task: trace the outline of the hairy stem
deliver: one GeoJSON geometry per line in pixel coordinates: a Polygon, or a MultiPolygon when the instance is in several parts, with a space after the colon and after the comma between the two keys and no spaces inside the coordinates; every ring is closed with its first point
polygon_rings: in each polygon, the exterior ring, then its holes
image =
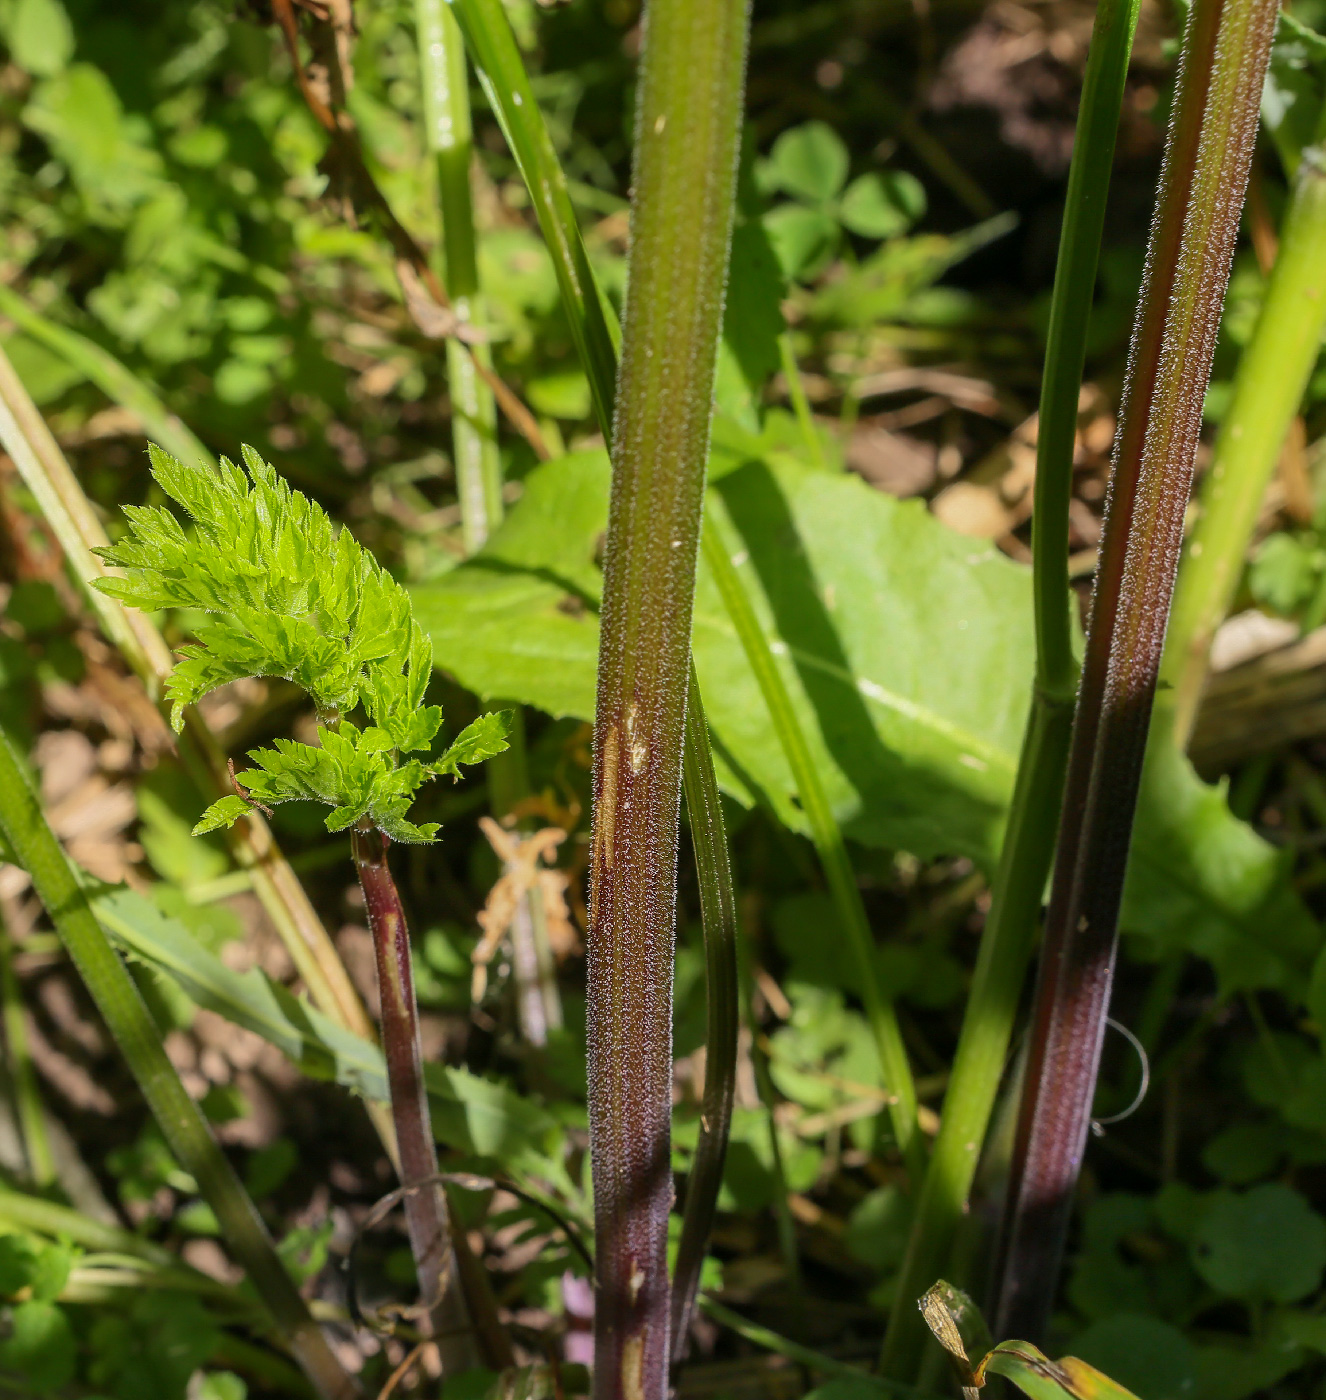
{"type": "Polygon", "coordinates": [[[597,1242],[594,1391],[598,1400],[664,1400],[668,1383],[669,1288],[665,1253],[670,1206],[671,1010],[678,828],[694,584],[714,381],[733,214],[747,28],[745,0],[649,0],[645,14],[636,123],[630,276],[617,395],[596,710],[588,964],[589,1093],[597,1242]]]}
{"type": "Polygon", "coordinates": [[[1007,830],[935,1144],[920,1194],[881,1359],[883,1373],[907,1380],[915,1373],[928,1331],[914,1303],[944,1272],[954,1237],[964,1214],[1003,1071],[1054,849],[1066,770],[1077,668],[1071,649],[1070,595],[1067,571],[1070,496],[1079,393],[1116,134],[1140,0],[1102,0],[1096,15],[1084,81],[1052,299],[1040,404],[1033,523],[1033,579],[1037,672],[1007,830]]]}
{"type": "Polygon", "coordinates": [[[1199,496],[1200,511],[1180,568],[1160,678],[1171,686],[1162,703],[1173,714],[1172,740],[1183,747],[1189,739],[1205,679],[1212,638],[1227,613],[1241,576],[1263,499],[1326,332],[1326,106],[1311,145],[1303,151],[1281,233],[1280,247],[1253,335],[1241,356],[1231,398],[1199,496]]]}
{"type": "Polygon", "coordinates": [[[280,1260],[257,1211],[165,1053],[160,1034],[126,968],[113,951],[43,813],[7,736],[0,730],[0,828],[22,867],[28,872],[70,958],[93,999],[172,1150],[218,1218],[224,1238],[270,1312],[282,1338],[320,1395],[332,1400],[351,1400],[359,1389],[335,1357],[280,1260]]]}
{"type": "Polygon", "coordinates": [[[403,1207],[420,1290],[441,1355],[444,1374],[450,1376],[473,1365],[469,1323],[460,1291],[442,1194],[437,1180],[438,1166],[425,1088],[408,929],[398,892],[387,862],[388,838],[374,828],[352,830],[352,850],[374,946],[381,1004],[382,1040],[399,1156],[399,1179],[405,1192],[403,1207]]]}
{"type": "Polygon", "coordinates": [[[1085,1146],[1114,965],[1118,916],[1141,770],[1210,368],[1256,133],[1259,101],[1277,14],[1275,0],[1195,0],[1188,22],[1125,391],[1071,749],[1062,820],[1005,1213],[996,1333],[1040,1340],[1052,1305],[1073,1194],[1085,1146]]]}
{"type": "Polygon", "coordinates": [[[737,948],[737,912],[722,809],[696,677],[692,665],[686,719],[683,780],[697,870],[705,946],[707,989],[706,1055],[699,1138],[688,1181],[680,1241],[674,1270],[670,1325],[673,1366],[681,1364],[686,1352],[690,1324],[723,1174],[735,1092],[740,1017],[737,948]]]}

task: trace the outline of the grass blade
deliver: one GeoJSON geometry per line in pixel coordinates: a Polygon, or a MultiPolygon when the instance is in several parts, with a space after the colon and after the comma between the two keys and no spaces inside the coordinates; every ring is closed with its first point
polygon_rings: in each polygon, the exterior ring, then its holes
{"type": "Polygon", "coordinates": [[[537,219],[549,250],[579,356],[586,370],[597,418],[610,442],[617,360],[617,336],[610,320],[611,312],[598,287],[575,216],[564,173],[535,98],[501,0],[447,0],[462,30],[480,79],[528,189],[537,219]]]}
{"type": "Polygon", "coordinates": [[[217,1216],[228,1243],[270,1311],[285,1342],[321,1395],[331,1400],[348,1400],[359,1393],[356,1385],[336,1359],[275,1251],[260,1216],[164,1052],[160,1035],[134,983],[103,934],[6,736],[0,731],[0,828],[54,923],[63,944],[131,1070],[170,1147],[217,1216]]]}
{"type": "Polygon", "coordinates": [[[895,1011],[881,988],[874,956],[872,934],[845,843],[771,650],[731,557],[736,552],[725,542],[722,525],[712,499],[703,539],[704,558],[716,582],[756,679],[793,775],[797,792],[848,945],[875,1042],[885,1085],[891,1097],[888,1113],[893,1133],[914,1180],[919,1180],[924,1166],[923,1146],[917,1127],[917,1095],[895,1011]]]}
{"type": "MultiPolygon", "coordinates": [[[[416,31],[420,62],[425,137],[433,158],[441,220],[444,279],[454,310],[463,322],[483,326],[470,180],[473,148],[466,59],[462,37],[446,0],[415,0],[416,31]]],[[[461,510],[463,543],[467,555],[480,548],[502,517],[502,469],[497,444],[496,406],[491,390],[477,372],[476,359],[492,367],[488,346],[477,344],[469,351],[454,336],[447,340],[448,380],[451,394],[454,467],[461,510]]]]}

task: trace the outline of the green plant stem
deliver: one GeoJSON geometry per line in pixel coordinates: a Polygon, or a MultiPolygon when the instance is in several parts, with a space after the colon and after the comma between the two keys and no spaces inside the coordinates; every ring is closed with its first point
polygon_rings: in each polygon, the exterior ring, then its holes
{"type": "Polygon", "coordinates": [[[540,111],[501,0],[447,0],[451,11],[458,21],[480,79],[529,191],[534,211],[550,253],[578,355],[586,370],[597,417],[610,443],[617,361],[617,338],[610,311],[600,293],[575,216],[565,176],[540,111]]]}
{"type": "Polygon", "coordinates": [[[12,942],[2,914],[0,914],[0,1007],[2,1011],[5,1047],[13,1084],[25,1154],[32,1183],[39,1189],[49,1187],[57,1178],[46,1123],[46,1114],[31,1058],[22,995],[12,964],[12,942]]]}
{"type": "Polygon", "coordinates": [[[716,582],[760,689],[791,771],[796,789],[859,978],[859,991],[874,1036],[885,1086],[891,1097],[888,1112],[895,1138],[914,1180],[920,1180],[924,1169],[924,1149],[917,1127],[917,1100],[914,1082],[894,1008],[880,986],[872,934],[844,840],[772,652],[735,567],[716,512],[711,507],[703,537],[704,558],[716,582]]]}
{"type": "MultiPolygon", "coordinates": [[[[464,42],[456,20],[446,0],[415,0],[426,133],[434,159],[441,218],[445,281],[457,316],[471,325],[484,326],[471,189],[472,129],[464,42]]],[[[476,362],[491,366],[491,352],[482,342],[466,350],[453,336],[447,343],[454,460],[464,551],[469,555],[481,548],[503,517],[502,466],[498,449],[496,407],[492,392],[477,371],[476,362]]],[[[561,1027],[562,1021],[541,894],[537,887],[528,892],[515,911],[510,929],[519,1018],[525,1040],[538,1047],[546,1044],[549,1027],[561,1027]]],[[[523,744],[515,744],[488,762],[495,815],[504,817],[529,788],[523,744]],[[500,792],[510,793],[508,800],[498,801],[500,792]]]]}
{"type": "Polygon", "coordinates": [[[381,1006],[382,1038],[398,1152],[404,1212],[421,1295],[431,1325],[423,1330],[437,1339],[446,1377],[469,1368],[474,1363],[469,1322],[461,1295],[443,1195],[437,1181],[438,1165],[425,1086],[409,935],[399,895],[387,861],[388,838],[374,828],[352,830],[353,855],[374,946],[381,1006]]]}
{"type": "Polygon", "coordinates": [[[1260,99],[1278,8],[1273,0],[1195,0],[1188,23],[1130,360],[1072,740],[1054,875],[1005,1210],[996,1335],[1040,1339],[1052,1306],[1072,1200],[1085,1147],[1114,965],[1119,909],[1145,748],[1207,387],[1256,133],[1260,99]]]}
{"type": "Polygon", "coordinates": [[[1070,740],[1077,665],[1072,650],[1068,561],[1069,506],[1080,387],[1114,147],[1140,0],[1103,0],[1097,10],[1084,81],[1052,299],[1040,403],[1033,522],[1033,587],[1037,672],[1008,823],[936,1141],[921,1190],[881,1358],[883,1373],[907,1380],[914,1376],[928,1335],[923,1318],[912,1304],[941,1276],[967,1204],[1005,1063],[1054,849],[1070,740]]]}
{"type": "Polygon", "coordinates": [[[683,765],[683,781],[697,869],[705,946],[707,999],[706,1055],[699,1138],[687,1185],[680,1240],[673,1275],[671,1314],[672,1363],[676,1367],[684,1358],[689,1338],[689,1326],[722,1180],[735,1092],[740,1015],[737,951],[737,912],[722,808],[694,666],[690,672],[683,765]]]}
{"type": "MultiPolygon", "coordinates": [[[[105,633],[158,705],[174,661],[158,630],[146,614],[125,608],[88,584],[113,572],[91,550],[110,541],[56,441],[0,348],[0,443],[10,456],[64,552],[68,564],[105,633]]],[[[239,865],[251,873],[254,889],[282,939],[315,1004],[348,1029],[371,1040],[374,1030],[341,960],[305,892],[261,816],[255,812],[232,828],[228,838],[239,865]]],[[[201,717],[192,708],[186,711],[181,753],[201,789],[220,797],[230,790],[224,755],[201,717]]],[[[389,1152],[394,1152],[389,1117],[371,1109],[389,1152]]]]}
{"type": "MultiPolygon", "coordinates": [[[[444,279],[455,313],[464,322],[481,328],[483,324],[471,191],[472,135],[467,69],[462,35],[446,0],[414,0],[426,139],[433,157],[441,217],[444,279]]],[[[475,359],[492,367],[488,346],[476,343],[471,353],[453,336],[447,342],[448,378],[451,393],[453,456],[466,554],[479,549],[502,518],[502,472],[497,443],[496,407],[491,390],[477,372],[475,359]]]]}
{"type": "Polygon", "coordinates": [[[271,1313],[283,1340],[322,1396],[343,1400],[358,1395],[358,1388],[335,1357],[276,1253],[260,1216],[164,1052],[160,1034],[126,968],[113,951],[90,908],[28,782],[7,735],[0,731],[0,829],[29,876],[69,955],[132,1072],[170,1147],[215,1213],[228,1244],[271,1313]]]}
{"type": "Polygon", "coordinates": [[[1172,719],[1172,741],[1187,746],[1205,680],[1211,642],[1231,603],[1241,577],[1263,499],[1326,332],[1326,111],[1324,107],[1313,143],[1303,151],[1281,232],[1280,246],[1252,338],[1241,355],[1231,398],[1199,496],[1199,513],[1180,568],[1160,677],[1171,686],[1160,702],[1172,719]]]}
{"type": "Polygon", "coordinates": [[[597,1400],[662,1400],[668,1391],[670,1311],[666,1251],[670,1205],[671,1019],[678,827],[697,549],[734,203],[747,31],[745,0],[648,0],[636,111],[630,272],[616,406],[596,710],[588,941],[589,1099],[597,1242],[594,1389],[597,1400]]]}

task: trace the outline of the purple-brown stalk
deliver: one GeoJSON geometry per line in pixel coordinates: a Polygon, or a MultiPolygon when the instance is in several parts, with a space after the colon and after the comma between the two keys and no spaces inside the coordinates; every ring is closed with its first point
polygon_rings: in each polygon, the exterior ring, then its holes
{"type": "Polygon", "coordinates": [[[995,1334],[1040,1341],[1052,1305],[1071,1205],[1087,1137],[1115,958],[1118,916],[1141,771],[1211,364],[1257,129],[1259,102],[1278,10],[1276,0],[1195,0],[1187,29],[1126,384],[1072,743],[1059,841],[1006,1206],[995,1334]]]}
{"type": "Polygon", "coordinates": [[[386,859],[389,838],[373,827],[352,830],[352,849],[374,945],[380,997],[382,1038],[398,1152],[404,1212],[423,1303],[428,1312],[421,1329],[436,1337],[445,1376],[465,1370],[474,1364],[469,1323],[450,1240],[425,1089],[408,928],[397,889],[386,859]]]}
{"type": "Polygon", "coordinates": [[[695,573],[713,391],[733,211],[746,39],[745,0],[649,0],[645,7],[633,169],[632,244],[612,447],[613,475],[607,540],[596,711],[588,941],[588,1080],[597,1244],[594,1389],[597,1400],[664,1400],[668,1385],[669,1295],[666,1230],[673,1196],[670,1169],[671,1009],[678,832],[695,573]]]}

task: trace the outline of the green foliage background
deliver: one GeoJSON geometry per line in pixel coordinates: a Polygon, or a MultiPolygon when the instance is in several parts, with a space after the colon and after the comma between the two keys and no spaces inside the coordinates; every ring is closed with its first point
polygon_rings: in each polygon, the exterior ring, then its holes
{"type": "MultiPolygon", "coordinates": [[[[608,471],[553,273],[510,158],[477,87],[479,260],[496,367],[536,413],[555,460],[538,465],[523,438],[501,431],[510,514],[482,551],[463,561],[451,463],[445,354],[412,326],[380,231],[346,217],[346,187],[261,4],[6,0],[0,6],[0,282],[40,317],[0,324],[4,347],[101,508],[166,504],[148,472],[142,423],[94,383],[48,327],[70,329],[115,356],[216,453],[246,441],[379,556],[409,593],[441,674],[407,708],[445,706],[449,739],[491,702],[525,705],[532,785],[544,817],[573,827],[561,866],[574,880],[588,800],[584,722],[591,718],[608,471]]],[[[959,1021],[987,879],[999,846],[1031,676],[1030,593],[1026,567],[842,469],[858,404],[843,389],[883,362],[966,367],[989,376],[1004,404],[965,444],[979,461],[1034,404],[1045,277],[1018,273],[1000,175],[1024,221],[1045,218],[1016,163],[989,173],[997,213],[964,207],[942,174],[899,137],[904,124],[868,60],[902,34],[897,80],[915,39],[901,18],[846,1],[759,6],[708,506],[743,545],[737,560],[847,835],[878,936],[877,958],[935,1102],[959,1021]],[[789,326],[796,358],[828,388],[809,435],[790,409],[778,342],[789,326]],[[846,74],[829,88],[803,72],[811,57],[846,74]]],[[[1126,908],[1119,1009],[1152,1055],[1152,1093],[1139,1115],[1092,1148],[1077,1246],[1057,1323],[1064,1345],[1151,1400],[1318,1394],[1324,1370],[1326,994],[1317,809],[1302,840],[1271,844],[1181,758],[1162,753],[1148,770],[1126,908]]],[[[737,1110],[717,1247],[732,1295],[821,1346],[879,1324],[906,1237],[909,1200],[889,1169],[876,1060],[784,759],[711,577],[701,568],[694,647],[727,793],[752,958],[784,998],[757,1008],[776,1114],[748,1093],[737,1110]],[[787,1304],[768,1210],[786,1185],[837,1225],[805,1236],[830,1322],[799,1320],[787,1304]]],[[[16,1221],[0,1239],[0,1374],[36,1392],[142,1397],[145,1356],[162,1400],[189,1393],[225,1400],[284,1392],[226,1341],[244,1335],[220,1301],[133,1286],[89,1300],[69,1283],[109,1269],[92,1245],[16,1221]]],[[[311,1078],[374,1095],[382,1078],[369,1046],[339,1037],[262,972],[233,973],[216,954],[244,931],[238,912],[213,892],[235,875],[221,845],[187,838],[201,806],[166,759],[134,773],[145,892],[103,891],[97,904],[134,964],[165,1031],[187,1027],[201,1005],[271,1040],[311,1078]]],[[[572,960],[561,975],[568,1022],[534,1065],[513,1028],[508,981],[493,979],[494,1043],[434,1072],[434,1115],[449,1162],[534,1184],[576,1222],[586,1218],[580,971],[572,960]]],[[[624,0],[540,6],[509,3],[603,285],[621,303],[635,8],[624,0]]],[[[432,166],[423,148],[412,7],[389,0],[359,7],[351,109],[374,177],[400,220],[431,250],[439,244],[432,166]]],[[[476,779],[419,803],[444,829],[445,878],[411,865],[421,1000],[467,1028],[473,916],[499,871],[474,822],[489,794],[476,779]]],[[[69,591],[5,565],[0,697],[4,720],[33,740],[50,722],[41,687],[84,678],[69,591]]],[[[127,1107],[119,1141],[86,1149],[144,1239],[172,1250],[217,1228],[158,1137],[127,1107]]],[[[1242,598],[1297,620],[1322,620],[1321,509],[1310,523],[1274,530],[1259,544],[1242,598]]],[[[327,1233],[290,1225],[315,1148],[284,1137],[247,1155],[250,1185],[312,1278],[329,1250],[327,1233]]],[[[1093,328],[1093,379],[1117,385],[1145,225],[1137,212],[1110,234],[1093,328]]],[[[1295,105],[1320,101],[1320,54],[1292,32],[1279,49],[1267,118],[1279,160],[1295,146],[1295,105]]],[[[1246,250],[1236,269],[1208,413],[1214,423],[1259,303],[1263,278],[1246,250]]],[[[676,1053],[690,1056],[702,1041],[703,986],[692,890],[682,889],[676,1053]]],[[[508,1280],[513,1302],[559,1315],[568,1251],[554,1240],[508,1280]]],[[[296,811],[278,826],[329,907],[339,898],[326,831],[296,811]]],[[[179,645],[204,621],[183,598],[145,596],[179,645]]],[[[1131,1099],[1136,1066],[1108,1059],[1101,1112],[1131,1099]]],[[[255,740],[292,744],[296,705],[259,715],[255,740]]],[[[674,1148],[684,1174],[698,1129],[694,1100],[682,1098],[674,1148]]],[[[533,1239],[548,1219],[524,1204],[491,1221],[533,1239]]],[[[1305,405],[1310,441],[1326,429],[1320,368],[1305,405]]],[[[976,17],[948,7],[937,40],[952,48],[976,17]]],[[[240,1094],[211,1093],[216,1122],[250,1113],[240,1094]]],[[[6,476],[0,485],[29,523],[33,502],[6,476]]],[[[1283,203],[1284,171],[1268,161],[1268,201],[1283,203]]],[[[1293,814],[1312,806],[1273,782],[1271,795],[1293,814]]]]}

